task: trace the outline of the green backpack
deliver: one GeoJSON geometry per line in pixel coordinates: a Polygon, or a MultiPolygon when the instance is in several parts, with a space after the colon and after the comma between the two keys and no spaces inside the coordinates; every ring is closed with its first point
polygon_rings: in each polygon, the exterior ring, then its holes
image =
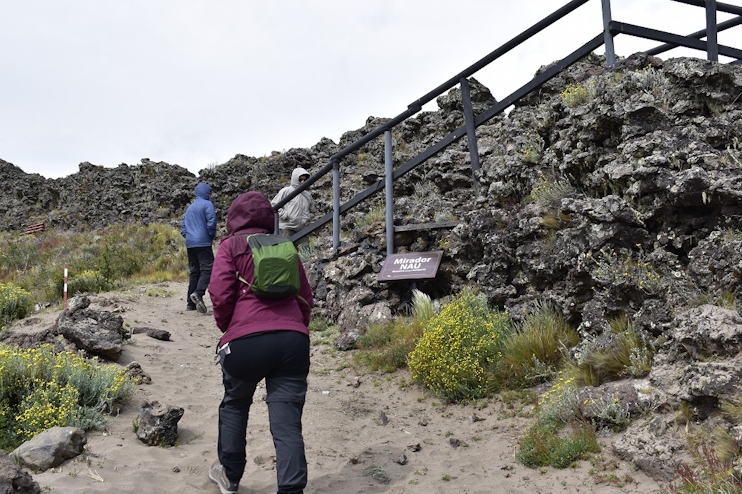
{"type": "Polygon", "coordinates": [[[298,264],[299,260],[298,254],[293,242],[286,238],[270,234],[252,234],[246,236],[247,242],[251,250],[254,266],[254,281],[251,285],[236,271],[236,275],[238,280],[248,285],[257,296],[263,298],[279,299],[297,295],[300,288],[300,277],[298,264]]]}

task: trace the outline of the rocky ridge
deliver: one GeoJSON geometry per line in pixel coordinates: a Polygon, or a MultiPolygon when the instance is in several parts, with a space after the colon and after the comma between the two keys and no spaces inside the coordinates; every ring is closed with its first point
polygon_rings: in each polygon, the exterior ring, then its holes
{"type": "MultiPolygon", "coordinates": [[[[411,230],[394,234],[397,251],[445,251],[437,279],[418,283],[417,287],[439,300],[467,285],[477,285],[491,302],[517,317],[543,302],[554,304],[577,326],[585,342],[610,337],[610,320],[624,315],[644,337],[657,342],[655,366],[647,379],[630,384],[640,394],[605,392],[666,414],[631,429],[614,447],[653,474],[669,475],[682,445],[671,435],[672,411],[687,405],[690,419],[720,426],[742,446],[742,433],[717,412],[722,401],[740,399],[737,359],[742,322],[736,312],[716,306],[739,298],[741,265],[742,155],[738,139],[742,125],[742,68],[689,58],[661,60],[639,54],[606,68],[602,57],[591,56],[565,71],[503,115],[477,129],[481,170],[472,176],[466,142],[462,139],[406,175],[395,186],[395,225],[456,222],[453,228],[411,230]]],[[[78,173],[55,181],[29,174],[1,161],[0,209],[6,229],[17,230],[29,222],[44,221],[57,228],[94,228],[118,221],[163,221],[177,224],[198,180],[212,184],[215,204],[222,219],[231,200],[245,190],[256,189],[272,197],[284,184],[295,166],[318,170],[330,156],[385,121],[371,116],[363,128],[345,133],[338,144],[326,139],[309,149],[293,149],[261,158],[238,155],[226,163],[200,172],[199,178],[180,167],[146,160],[138,165],[108,169],[83,162],[78,173]]],[[[342,217],[342,249],[333,254],[328,230],[315,238],[306,263],[317,300],[316,314],[338,323],[344,334],[342,346],[350,348],[369,322],[403,311],[410,298],[410,283],[380,284],[377,275],[385,257],[384,221],[371,221],[384,206],[380,195],[342,217]]],[[[438,98],[439,111],[419,114],[393,131],[395,165],[401,164],[464,122],[458,89],[438,98]]],[[[342,162],[342,196],[345,201],[384,176],[384,142],[379,138],[342,162]]],[[[331,211],[331,183],[327,175],[312,188],[321,214],[331,211]]],[[[472,79],[476,114],[495,102],[488,90],[472,79]]]]}

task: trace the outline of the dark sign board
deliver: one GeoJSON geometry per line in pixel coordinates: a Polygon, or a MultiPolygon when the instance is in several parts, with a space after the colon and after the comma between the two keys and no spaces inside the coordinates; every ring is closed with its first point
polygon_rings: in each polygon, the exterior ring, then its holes
{"type": "Polygon", "coordinates": [[[435,251],[431,252],[419,252],[388,255],[379,274],[379,281],[390,281],[410,279],[420,279],[435,278],[442,257],[443,251],[435,251]]]}

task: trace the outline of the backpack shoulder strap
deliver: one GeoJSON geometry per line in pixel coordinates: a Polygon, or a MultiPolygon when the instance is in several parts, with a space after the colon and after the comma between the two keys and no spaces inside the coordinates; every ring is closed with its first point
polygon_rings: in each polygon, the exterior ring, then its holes
{"type": "MultiPolygon", "coordinates": [[[[234,246],[236,235],[229,240],[230,255],[234,261],[235,255],[235,246],[234,246]]],[[[236,279],[245,284],[249,287],[250,285],[240,274],[238,270],[235,270],[236,279]]],[[[249,235],[242,235],[238,236],[245,240],[245,247],[249,246],[248,241],[249,235]]]]}

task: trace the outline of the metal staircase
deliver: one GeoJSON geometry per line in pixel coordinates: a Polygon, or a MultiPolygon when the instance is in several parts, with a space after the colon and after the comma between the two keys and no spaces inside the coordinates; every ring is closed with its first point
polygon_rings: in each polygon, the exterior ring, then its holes
{"type": "Polygon", "coordinates": [[[393,236],[395,230],[393,219],[393,182],[460,139],[467,135],[472,172],[479,170],[479,158],[475,129],[502,112],[567,68],[600,47],[605,45],[607,65],[612,66],[616,61],[613,39],[618,35],[628,35],[655,41],[663,44],[645,52],[650,55],[656,55],[681,46],[705,52],[709,61],[717,61],[720,55],[733,58],[732,64],[742,63],[742,50],[717,44],[717,33],[742,24],[742,7],[709,0],[668,0],[704,8],[706,29],[685,36],[612,20],[609,0],[601,0],[603,19],[603,29],[579,48],[554,64],[521,87],[478,115],[473,114],[468,78],[529,39],[591,0],[573,0],[412,103],[404,111],[381,126],[373,130],[332,156],[329,162],[275,206],[277,210],[328,173],[332,173],[333,187],[333,210],[315,221],[293,236],[291,240],[299,240],[332,222],[333,248],[336,252],[340,245],[340,216],[381,190],[386,190],[386,231],[393,234],[387,234],[387,255],[394,253],[393,236]],[[465,125],[456,129],[431,146],[394,169],[391,132],[395,127],[422,110],[424,105],[447,92],[460,84],[465,120],[465,125]],[[383,134],[385,139],[385,176],[344,203],[340,204],[340,172],[342,159],[383,134]],[[732,13],[735,17],[717,24],[717,12],[732,13]]]}

